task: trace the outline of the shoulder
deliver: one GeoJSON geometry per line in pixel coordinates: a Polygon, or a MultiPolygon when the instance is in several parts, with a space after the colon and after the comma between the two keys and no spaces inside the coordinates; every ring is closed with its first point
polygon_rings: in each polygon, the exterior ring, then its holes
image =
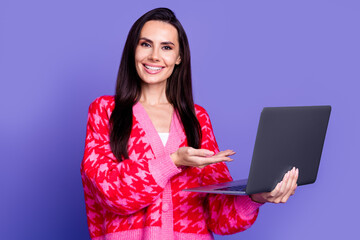
{"type": "Polygon", "coordinates": [[[196,115],[203,113],[207,113],[205,109],[201,106],[197,104],[194,104],[194,108],[195,108],[196,115]]]}
{"type": "Polygon", "coordinates": [[[105,95],[97,98],[91,103],[89,107],[89,111],[92,110],[102,110],[106,109],[106,110],[110,109],[112,110],[114,108],[115,104],[114,96],[105,95]]]}
{"type": "Polygon", "coordinates": [[[202,106],[195,104],[194,106],[196,115],[198,119],[201,126],[203,126],[205,124],[210,124],[210,118],[208,113],[207,112],[202,106]]]}
{"type": "Polygon", "coordinates": [[[114,96],[105,95],[107,96],[102,96],[97,98],[90,104],[89,109],[89,114],[94,114],[110,118],[110,116],[115,106],[115,103],[114,96]]]}

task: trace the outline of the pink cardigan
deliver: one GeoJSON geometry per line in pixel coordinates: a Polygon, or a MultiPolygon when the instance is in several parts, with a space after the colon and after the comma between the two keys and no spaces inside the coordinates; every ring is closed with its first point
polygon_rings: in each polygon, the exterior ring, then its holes
{"type": "MultiPolygon", "coordinates": [[[[110,96],[104,96],[95,100],[89,107],[85,152],[81,167],[89,232],[93,240],[108,239],[164,239],[168,240],[185,239],[213,239],[212,232],[219,234],[232,234],[249,228],[254,222],[258,214],[258,209],[261,204],[255,203],[247,196],[236,196],[195,193],[180,191],[186,188],[223,182],[232,180],[225,163],[212,164],[202,169],[191,167],[176,167],[170,158],[170,154],[176,151],[179,147],[186,146],[186,138],[181,124],[175,112],[172,119],[169,137],[165,147],[162,142],[145,110],[139,102],[133,106],[133,125],[128,147],[129,158],[119,163],[111,151],[109,143],[109,119],[114,106],[114,98],[110,96]]],[[[202,107],[195,105],[195,110],[201,126],[203,137],[201,147],[215,152],[219,152],[208,114],[202,107]]]]}

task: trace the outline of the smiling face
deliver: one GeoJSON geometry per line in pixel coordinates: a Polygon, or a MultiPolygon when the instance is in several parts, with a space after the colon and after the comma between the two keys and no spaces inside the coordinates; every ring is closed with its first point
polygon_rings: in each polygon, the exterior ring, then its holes
{"type": "Polygon", "coordinates": [[[179,51],[178,33],[175,27],[168,23],[160,21],[151,20],[145,23],[141,31],[139,41],[135,53],[135,63],[137,72],[144,84],[151,84],[166,83],[166,81],[171,75],[174,69],[175,65],[180,64],[181,61],[179,51]]]}

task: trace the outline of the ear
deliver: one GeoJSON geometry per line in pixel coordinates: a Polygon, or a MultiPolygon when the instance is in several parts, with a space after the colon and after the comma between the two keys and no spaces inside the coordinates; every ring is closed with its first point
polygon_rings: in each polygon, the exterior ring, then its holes
{"type": "Polygon", "coordinates": [[[177,59],[175,64],[178,65],[181,63],[181,59],[180,55],[177,59]]]}

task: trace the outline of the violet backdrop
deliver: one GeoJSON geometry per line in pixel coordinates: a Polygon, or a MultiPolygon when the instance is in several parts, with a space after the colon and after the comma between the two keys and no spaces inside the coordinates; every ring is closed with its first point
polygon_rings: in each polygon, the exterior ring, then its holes
{"type": "Polygon", "coordinates": [[[93,1],[0,0],[0,83],[1,110],[0,235],[0,239],[89,239],[80,173],[80,163],[82,159],[88,106],[97,96],[113,94],[119,61],[127,34],[133,22],[144,13],[152,8],[164,6],[172,9],[181,21],[188,35],[191,49],[194,91],[196,102],[206,108],[211,117],[216,137],[221,149],[236,150],[235,161],[228,164],[234,179],[247,178],[260,111],[266,106],[315,105],[329,104],[333,107],[316,184],[299,188],[288,203],[279,205],[267,204],[261,207],[258,219],[248,231],[229,236],[215,236],[219,239],[352,239],[358,235],[359,197],[359,128],[360,32],[360,3],[354,0],[252,1],[236,0],[210,1],[142,1],[93,1]]]}

